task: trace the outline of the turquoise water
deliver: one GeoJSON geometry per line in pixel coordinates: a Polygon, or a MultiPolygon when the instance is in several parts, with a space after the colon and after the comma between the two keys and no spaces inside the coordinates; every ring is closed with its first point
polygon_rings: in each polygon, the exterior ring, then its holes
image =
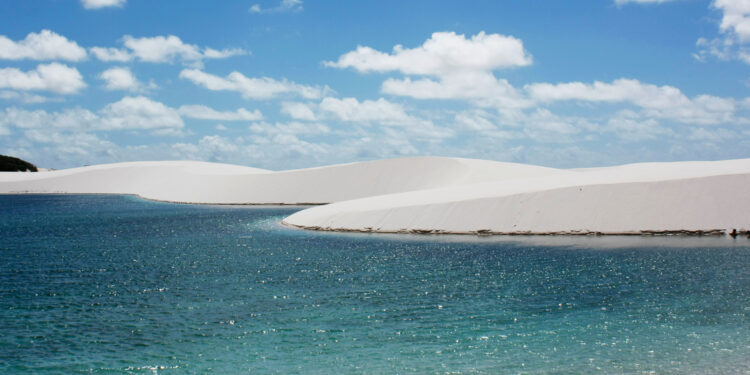
{"type": "Polygon", "coordinates": [[[0,373],[174,373],[445,373],[579,374],[600,373],[750,374],[750,239],[666,238],[490,238],[316,233],[288,229],[277,225],[281,218],[299,209],[195,206],[149,202],[126,196],[0,196],[0,373]]]}

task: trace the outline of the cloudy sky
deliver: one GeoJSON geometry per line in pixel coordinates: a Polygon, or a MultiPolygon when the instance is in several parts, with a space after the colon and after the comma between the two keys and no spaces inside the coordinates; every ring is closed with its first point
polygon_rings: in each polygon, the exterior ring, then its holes
{"type": "Polygon", "coordinates": [[[416,155],[456,156],[538,164],[556,167],[582,167],[649,161],[749,158],[750,149],[750,0],[431,1],[328,1],[318,0],[182,1],[128,0],[0,0],[0,154],[16,155],[44,167],[61,168],[120,161],[190,159],[283,169],[416,155]]]}

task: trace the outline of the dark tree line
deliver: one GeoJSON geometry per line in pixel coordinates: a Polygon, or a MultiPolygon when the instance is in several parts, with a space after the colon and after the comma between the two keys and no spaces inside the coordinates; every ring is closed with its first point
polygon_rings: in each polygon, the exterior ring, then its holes
{"type": "Polygon", "coordinates": [[[28,162],[18,158],[4,155],[0,155],[0,172],[9,172],[26,171],[37,172],[38,170],[36,166],[28,162]]]}

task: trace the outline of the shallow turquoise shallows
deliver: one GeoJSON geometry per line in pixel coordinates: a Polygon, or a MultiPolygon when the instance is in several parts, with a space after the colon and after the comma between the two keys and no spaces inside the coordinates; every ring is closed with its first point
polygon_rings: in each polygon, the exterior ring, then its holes
{"type": "Polygon", "coordinates": [[[295,230],[278,225],[281,219],[299,209],[180,205],[150,202],[127,196],[18,196],[0,196],[0,373],[142,373],[146,374],[219,373],[395,374],[400,373],[575,374],[598,373],[745,374],[750,372],[750,240],[743,238],[496,238],[320,233],[295,230]]]}

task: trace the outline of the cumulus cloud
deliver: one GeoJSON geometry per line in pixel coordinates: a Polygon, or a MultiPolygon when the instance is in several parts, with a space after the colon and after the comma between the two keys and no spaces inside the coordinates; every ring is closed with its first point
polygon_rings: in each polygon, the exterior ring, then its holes
{"type": "Polygon", "coordinates": [[[21,92],[21,93],[13,91],[3,90],[5,91],[0,91],[0,99],[7,100],[13,100],[27,104],[33,104],[46,102],[50,101],[50,98],[38,95],[25,92],[21,92]]]}
{"type": "Polygon", "coordinates": [[[126,97],[117,102],[109,104],[100,111],[102,127],[108,130],[135,129],[178,129],[183,128],[184,124],[181,118],[176,110],[161,103],[142,96],[136,97],[126,97]]]}
{"type": "MultiPolygon", "coordinates": [[[[521,40],[496,34],[480,33],[470,38],[452,33],[436,33],[421,46],[412,49],[396,46],[392,53],[384,53],[368,47],[360,47],[343,55],[336,62],[325,62],[329,66],[339,68],[351,68],[359,72],[400,72],[408,77],[387,77],[381,85],[381,93],[421,99],[461,100],[469,102],[476,108],[495,109],[502,115],[499,121],[504,124],[523,124],[529,137],[542,137],[546,134],[570,135],[593,126],[591,121],[580,118],[556,116],[544,106],[563,101],[574,101],[594,103],[614,103],[640,107],[642,116],[649,119],[667,119],[688,124],[711,125],[733,122],[746,124],[750,120],[737,116],[737,100],[707,95],[688,97],[675,87],[654,85],[631,79],[619,79],[610,83],[600,82],[587,83],[575,82],[557,84],[549,83],[534,83],[518,89],[505,79],[496,77],[494,71],[503,67],[520,66],[531,64],[531,57],[524,49],[521,40]]],[[[643,119],[621,119],[610,123],[609,128],[622,137],[635,138],[634,132],[627,133],[626,129],[642,129],[654,123],[643,119]]],[[[505,137],[509,135],[507,131],[493,128],[489,123],[465,115],[453,119],[459,127],[476,128],[505,137]]],[[[362,107],[357,109],[362,116],[373,103],[356,103],[362,107]]],[[[389,112],[384,109],[378,109],[379,116],[386,116],[389,112]]],[[[331,103],[321,103],[320,111],[325,113],[323,104],[334,103],[333,99],[326,99],[331,103]]],[[[640,137],[651,138],[642,131],[640,137]]],[[[338,113],[329,110],[328,117],[338,113]]],[[[653,135],[661,134],[651,128],[653,135]]]]}
{"type": "Polygon", "coordinates": [[[185,117],[204,120],[235,121],[254,121],[261,120],[263,117],[262,113],[258,110],[250,111],[243,108],[238,109],[235,111],[218,111],[204,105],[183,105],[178,110],[179,114],[185,117]]]}
{"type": "Polygon", "coordinates": [[[252,124],[248,129],[255,134],[252,138],[252,144],[256,150],[274,157],[280,155],[291,158],[309,157],[318,158],[328,153],[328,145],[322,142],[312,142],[302,139],[303,136],[313,136],[330,133],[330,128],[324,124],[314,123],[303,123],[294,121],[287,123],[275,123],[261,122],[252,124]]]}
{"type": "Polygon", "coordinates": [[[355,98],[346,98],[340,99],[326,96],[319,105],[319,110],[328,118],[338,121],[366,124],[403,127],[412,136],[417,136],[423,138],[447,138],[454,134],[453,130],[438,127],[431,121],[408,114],[406,112],[402,105],[388,101],[382,98],[375,100],[366,100],[360,101],[355,98]]]}
{"type": "Polygon", "coordinates": [[[470,100],[483,107],[494,107],[515,109],[529,107],[532,103],[520,92],[506,80],[497,78],[490,72],[467,72],[466,73],[443,76],[436,80],[427,78],[419,79],[404,78],[402,79],[390,78],[384,81],[381,87],[381,91],[387,94],[412,97],[418,99],[455,99],[470,100]]]}
{"type": "Polygon", "coordinates": [[[466,71],[490,71],[502,68],[531,65],[532,61],[531,55],[524,49],[522,41],[514,37],[481,32],[468,39],[464,35],[453,32],[436,32],[419,47],[409,49],[397,44],[391,53],[384,53],[367,46],[358,46],[356,50],[344,54],[335,62],[323,62],[327,66],[337,68],[352,68],[362,73],[396,71],[410,75],[430,75],[437,76],[450,75],[466,71]]]}
{"type": "Polygon", "coordinates": [[[99,9],[109,7],[120,7],[124,6],[127,0],[81,0],[81,3],[85,9],[99,9]]]}
{"type": "Polygon", "coordinates": [[[249,128],[249,130],[255,133],[259,133],[269,135],[277,135],[281,134],[288,135],[313,135],[330,133],[330,128],[324,124],[314,123],[305,123],[294,121],[286,123],[276,123],[260,122],[252,124],[249,128]]]}
{"type": "Polygon", "coordinates": [[[338,68],[352,68],[362,73],[395,71],[406,75],[431,76],[430,78],[388,78],[382,84],[381,91],[386,94],[412,97],[418,99],[455,99],[470,100],[481,106],[494,106],[506,108],[523,108],[531,105],[507,80],[496,78],[492,71],[503,68],[526,66],[532,63],[532,56],[524,49],[522,41],[514,37],[481,32],[468,38],[464,35],[453,32],[436,32],[419,47],[409,49],[397,44],[391,53],[384,53],[368,47],[360,46],[355,50],[340,56],[337,61],[323,63],[328,66],[338,68]]]}
{"type": "Polygon", "coordinates": [[[260,4],[256,4],[252,5],[248,12],[258,14],[271,13],[298,12],[303,10],[302,0],[281,0],[278,6],[270,8],[263,8],[260,4]]]}
{"type": "Polygon", "coordinates": [[[710,56],[716,57],[720,60],[738,60],[750,65],[750,49],[747,45],[750,40],[750,0],[714,0],[711,4],[712,7],[722,13],[719,29],[723,36],[711,39],[705,38],[699,38],[696,43],[698,50],[693,56],[700,61],[704,61],[710,56]]]}
{"type": "Polygon", "coordinates": [[[143,96],[127,96],[118,101],[107,105],[98,111],[94,112],[80,108],[71,108],[56,112],[48,112],[44,110],[31,111],[13,107],[6,108],[4,112],[0,110],[0,126],[13,127],[25,129],[55,129],[81,131],[85,132],[123,130],[147,130],[153,133],[167,135],[181,135],[181,131],[184,127],[183,117],[202,120],[237,121],[257,121],[263,118],[262,112],[256,110],[252,111],[242,108],[232,111],[219,111],[204,105],[184,105],[176,109],[159,102],[143,96]]]}
{"type": "Polygon", "coordinates": [[[662,127],[656,119],[650,118],[644,118],[635,112],[628,110],[622,110],[613,117],[608,120],[604,130],[616,133],[618,138],[628,141],[638,142],[660,138],[673,136],[674,132],[668,128],[662,127]]]}
{"type": "Polygon", "coordinates": [[[711,5],[722,12],[722,19],[720,25],[720,30],[725,33],[729,33],[738,37],[740,41],[745,42],[750,41],[750,0],[715,0],[711,5]]]}
{"type": "Polygon", "coordinates": [[[375,100],[368,100],[360,101],[355,98],[345,98],[341,99],[330,97],[325,97],[319,105],[321,111],[326,113],[337,120],[348,122],[381,123],[384,124],[407,124],[416,120],[405,113],[404,107],[399,104],[390,102],[382,98],[375,100]]]}
{"type": "Polygon", "coordinates": [[[134,92],[144,91],[157,88],[157,86],[152,82],[146,85],[139,81],[137,79],[130,70],[129,68],[123,67],[115,67],[104,71],[99,75],[99,79],[103,80],[106,83],[104,87],[108,90],[122,90],[134,92]]]}
{"type": "Polygon", "coordinates": [[[632,79],[619,79],[609,83],[596,81],[591,84],[579,82],[562,83],[558,84],[542,83],[531,84],[525,87],[532,98],[540,102],[548,102],[570,100],[593,102],[621,102],[630,103],[645,109],[650,116],[666,118],[681,122],[706,125],[734,121],[734,114],[736,105],[733,99],[704,95],[689,98],[678,89],[671,86],[659,86],[648,84],[632,79]]]}
{"type": "Polygon", "coordinates": [[[131,61],[133,57],[128,50],[115,48],[93,47],[89,49],[95,57],[101,61],[108,62],[126,62],[131,61]]]}
{"type": "Polygon", "coordinates": [[[305,103],[295,102],[284,102],[282,104],[281,113],[285,114],[289,116],[294,119],[299,120],[314,121],[316,120],[316,116],[311,106],[305,103]]]}
{"type": "Polygon", "coordinates": [[[736,138],[737,134],[736,133],[726,129],[713,129],[709,130],[704,128],[692,128],[689,133],[687,137],[690,140],[704,142],[716,143],[720,143],[726,141],[736,138]]]}
{"type": "Polygon", "coordinates": [[[72,94],[77,92],[86,87],[86,85],[79,71],[75,68],[69,67],[63,64],[55,63],[48,64],[39,64],[35,70],[25,72],[15,68],[0,68],[0,88],[27,91],[32,90],[49,91],[61,94],[72,94]]]}
{"type": "Polygon", "coordinates": [[[99,118],[97,115],[87,110],[79,108],[67,109],[57,112],[48,112],[44,110],[37,110],[31,111],[13,107],[6,108],[2,116],[0,116],[0,125],[25,129],[45,128],[50,129],[91,129],[97,125],[96,122],[99,118]]]}
{"type": "Polygon", "coordinates": [[[285,79],[279,81],[272,78],[265,77],[257,78],[249,78],[238,72],[233,72],[225,77],[221,77],[207,73],[197,69],[186,69],[181,71],[180,78],[185,79],[195,84],[214,91],[231,91],[240,93],[244,98],[251,99],[270,99],[282,95],[294,95],[309,99],[316,99],[331,90],[327,87],[307,86],[288,81],[285,79]]]}
{"type": "Polygon", "coordinates": [[[142,96],[136,97],[125,97],[119,101],[107,105],[96,113],[80,108],[67,109],[56,112],[48,112],[44,110],[29,111],[13,107],[6,108],[4,114],[0,118],[0,125],[25,129],[58,129],[82,131],[140,130],[148,130],[168,134],[177,134],[185,125],[176,110],[163,104],[142,96]]]}
{"type": "Polygon", "coordinates": [[[19,60],[23,59],[40,60],[56,60],[79,61],[84,60],[87,55],[85,49],[79,46],[76,42],[68,40],[67,38],[49,30],[43,30],[38,33],[31,32],[22,40],[16,42],[3,35],[0,35],[0,59],[19,60]]]}
{"type": "Polygon", "coordinates": [[[171,63],[178,61],[191,65],[201,66],[203,59],[222,59],[234,56],[247,54],[249,52],[238,48],[218,50],[206,47],[202,49],[196,45],[184,43],[179,37],[173,35],[136,38],[126,34],[122,39],[124,48],[116,48],[92,47],[89,51],[102,61],[113,61],[124,62],[136,59],[143,62],[158,63],[171,63]]]}
{"type": "Polygon", "coordinates": [[[480,132],[489,132],[497,130],[495,123],[489,118],[493,116],[486,111],[481,109],[472,109],[457,113],[454,118],[454,121],[459,128],[466,130],[480,132]]]}

